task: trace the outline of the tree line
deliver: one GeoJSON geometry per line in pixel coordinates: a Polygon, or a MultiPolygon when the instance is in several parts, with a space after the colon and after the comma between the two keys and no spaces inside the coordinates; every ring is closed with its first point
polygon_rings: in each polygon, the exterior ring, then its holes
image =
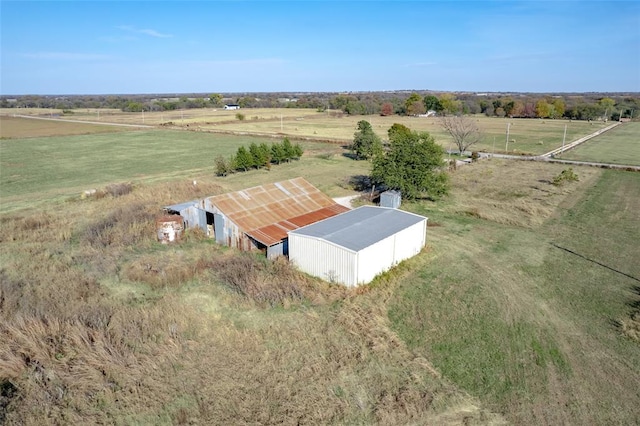
{"type": "Polygon", "coordinates": [[[640,95],[636,93],[613,93],[603,94],[593,93],[579,94],[563,93],[559,94],[436,92],[432,91],[390,91],[392,92],[302,93],[275,92],[271,93],[225,93],[162,95],[94,95],[48,96],[30,95],[13,97],[4,95],[0,97],[0,107],[9,108],[32,107],[66,109],[93,108],[112,108],[130,112],[174,110],[200,108],[218,108],[230,103],[237,104],[242,108],[268,108],[283,107],[340,110],[349,115],[419,115],[431,112],[441,115],[474,114],[502,117],[543,118],[565,118],[581,120],[636,118],[640,111],[640,95]]]}
{"type": "Polygon", "coordinates": [[[265,143],[258,144],[254,142],[250,144],[248,148],[243,146],[239,147],[236,153],[230,157],[226,158],[222,156],[215,157],[215,171],[217,176],[226,176],[231,173],[264,168],[270,170],[272,164],[279,164],[299,159],[304,153],[302,148],[298,143],[292,144],[289,139],[285,137],[281,143],[272,143],[270,146],[265,143]]]}

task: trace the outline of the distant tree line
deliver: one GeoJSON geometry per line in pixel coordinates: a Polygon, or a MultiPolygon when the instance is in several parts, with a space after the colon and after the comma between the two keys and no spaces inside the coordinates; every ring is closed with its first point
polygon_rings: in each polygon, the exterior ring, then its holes
{"type": "Polygon", "coordinates": [[[617,120],[621,118],[636,118],[640,113],[640,95],[636,93],[572,93],[550,94],[507,93],[436,92],[430,91],[392,91],[388,92],[350,92],[346,93],[314,92],[295,93],[285,92],[261,93],[124,95],[22,96],[0,96],[0,107],[7,108],[33,107],[62,109],[99,108],[111,108],[129,112],[174,110],[200,108],[218,108],[228,104],[237,104],[242,108],[273,108],[277,107],[312,108],[319,111],[338,110],[350,115],[409,115],[436,114],[441,116],[467,114],[484,114],[488,116],[524,118],[564,118],[580,120],[617,120]]]}
{"type": "Polygon", "coordinates": [[[272,143],[270,146],[265,143],[251,143],[248,148],[243,146],[239,147],[235,155],[228,158],[221,156],[215,157],[215,171],[217,176],[225,176],[232,173],[240,171],[247,171],[251,169],[258,169],[263,168],[270,169],[272,164],[279,164],[299,159],[304,153],[303,149],[298,143],[292,144],[289,139],[285,137],[281,143],[272,143]]]}

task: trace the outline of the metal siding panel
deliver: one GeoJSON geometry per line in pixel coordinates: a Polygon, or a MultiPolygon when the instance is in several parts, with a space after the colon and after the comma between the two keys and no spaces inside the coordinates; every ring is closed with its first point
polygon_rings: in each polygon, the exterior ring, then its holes
{"type": "Polygon", "coordinates": [[[358,284],[365,284],[370,282],[376,276],[394,266],[394,260],[393,256],[395,239],[391,236],[375,243],[360,251],[358,270],[358,284]]]}
{"type": "Polygon", "coordinates": [[[416,255],[422,250],[425,242],[425,230],[426,220],[407,228],[397,233],[395,237],[396,241],[395,248],[393,255],[394,263],[398,263],[416,255]]]}
{"type": "Polygon", "coordinates": [[[226,245],[227,239],[225,234],[226,228],[224,224],[225,220],[224,216],[218,213],[214,213],[214,230],[216,242],[221,244],[226,245]]]}
{"type": "Polygon", "coordinates": [[[350,287],[356,285],[355,268],[355,253],[350,252],[341,247],[313,238],[291,234],[289,237],[289,258],[300,270],[325,280],[341,283],[350,287]]]}
{"type": "Polygon", "coordinates": [[[267,247],[267,258],[270,259],[274,259],[280,256],[284,255],[284,242],[280,242],[282,243],[277,244],[267,247]]]}

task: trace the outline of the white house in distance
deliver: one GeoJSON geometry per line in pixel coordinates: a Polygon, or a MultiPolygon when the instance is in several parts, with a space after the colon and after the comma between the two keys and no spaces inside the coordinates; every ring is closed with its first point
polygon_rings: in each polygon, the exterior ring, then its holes
{"type": "Polygon", "coordinates": [[[226,104],[224,107],[225,110],[236,110],[240,109],[240,106],[237,104],[226,104]]]}
{"type": "Polygon", "coordinates": [[[364,206],[289,232],[288,241],[289,259],[301,270],[314,276],[351,287],[368,283],[377,275],[388,270],[402,261],[418,254],[426,244],[427,217],[391,208],[364,206]]]}

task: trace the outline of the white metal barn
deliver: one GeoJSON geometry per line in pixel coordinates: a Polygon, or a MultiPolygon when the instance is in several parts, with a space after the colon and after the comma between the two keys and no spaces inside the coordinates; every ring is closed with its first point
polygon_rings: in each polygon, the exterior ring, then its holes
{"type": "Polygon", "coordinates": [[[402,261],[419,253],[426,243],[427,218],[419,215],[395,209],[369,206],[364,206],[289,232],[288,237],[289,259],[301,270],[312,275],[332,282],[336,282],[352,287],[368,283],[377,275],[388,270],[402,261]]]}

